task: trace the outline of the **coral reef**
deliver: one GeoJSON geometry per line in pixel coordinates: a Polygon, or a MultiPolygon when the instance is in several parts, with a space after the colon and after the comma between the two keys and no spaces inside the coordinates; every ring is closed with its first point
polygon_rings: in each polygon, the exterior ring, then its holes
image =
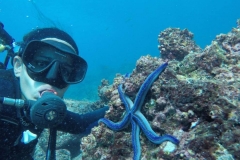
{"type": "MultiPolygon", "coordinates": [[[[240,159],[240,72],[240,20],[238,20],[238,26],[226,34],[221,34],[216,37],[209,46],[202,50],[195,43],[192,39],[194,35],[187,30],[181,30],[177,28],[169,28],[160,33],[159,37],[161,58],[152,57],[148,55],[140,58],[137,62],[136,67],[130,76],[124,79],[125,75],[117,75],[112,85],[104,80],[99,88],[99,94],[102,100],[109,105],[110,108],[105,117],[115,122],[119,121],[124,117],[125,109],[119,97],[117,89],[118,85],[122,84],[124,92],[133,102],[140,87],[149,74],[153,71],[164,61],[168,60],[169,65],[166,69],[153,84],[146,96],[141,112],[148,120],[152,128],[157,134],[162,135],[167,133],[175,136],[181,141],[176,149],[172,151],[170,142],[165,142],[160,145],[154,144],[148,141],[144,134],[140,134],[140,141],[142,149],[141,159],[160,159],[164,160],[181,159],[185,160],[198,159],[205,159],[210,160],[219,159],[240,159]]],[[[84,160],[105,159],[132,159],[133,155],[131,136],[131,127],[128,127],[123,130],[118,132],[113,132],[102,124],[97,127],[93,128],[91,134],[83,138],[81,146],[84,160]]]]}

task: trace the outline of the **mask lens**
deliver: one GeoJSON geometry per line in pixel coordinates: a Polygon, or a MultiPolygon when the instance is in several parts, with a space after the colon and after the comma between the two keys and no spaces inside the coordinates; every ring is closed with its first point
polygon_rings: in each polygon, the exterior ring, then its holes
{"type": "Polygon", "coordinates": [[[41,72],[41,71],[46,69],[50,65],[53,60],[49,58],[42,56],[38,56],[34,55],[32,59],[32,60],[29,61],[28,66],[30,68],[35,72],[41,72]]]}
{"type": "Polygon", "coordinates": [[[45,47],[41,47],[38,45],[30,44],[32,45],[28,45],[22,57],[23,61],[27,68],[31,70],[31,71],[35,73],[39,73],[47,69],[53,61],[53,58],[52,58],[47,55],[50,53],[45,53],[45,47]]]}
{"type": "Polygon", "coordinates": [[[61,64],[61,71],[62,77],[66,83],[76,83],[80,82],[84,79],[87,68],[87,64],[84,60],[80,59],[77,59],[75,58],[72,65],[70,66],[66,64],[61,64]]]}

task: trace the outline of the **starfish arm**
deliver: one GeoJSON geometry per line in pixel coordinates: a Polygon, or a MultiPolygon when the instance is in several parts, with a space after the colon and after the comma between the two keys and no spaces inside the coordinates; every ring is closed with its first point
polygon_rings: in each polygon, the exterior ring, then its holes
{"type": "Polygon", "coordinates": [[[131,122],[132,126],[132,145],[134,153],[133,160],[140,160],[141,152],[140,137],[140,130],[139,126],[135,123],[136,122],[132,120],[131,122]]]}
{"type": "Polygon", "coordinates": [[[137,111],[135,110],[140,110],[143,103],[146,95],[152,84],[157,78],[165,69],[167,67],[168,63],[167,62],[163,64],[150,74],[141,86],[139,91],[136,96],[136,98],[134,102],[133,112],[137,111]]]}
{"type": "Polygon", "coordinates": [[[169,141],[175,144],[176,145],[180,144],[179,143],[179,140],[173,136],[172,135],[164,134],[166,135],[156,137],[156,139],[159,139],[156,141],[160,142],[156,144],[160,144],[165,141],[169,141]]]}
{"type": "Polygon", "coordinates": [[[124,78],[128,78],[132,75],[130,73],[126,73],[124,77],[124,78]]]}
{"type": "Polygon", "coordinates": [[[118,131],[124,128],[129,124],[130,120],[130,114],[127,113],[121,121],[116,123],[112,121],[105,118],[103,118],[99,119],[98,123],[102,123],[101,122],[105,124],[106,126],[112,130],[117,131],[118,131]]]}
{"type": "Polygon", "coordinates": [[[125,95],[122,90],[122,85],[121,83],[118,87],[118,90],[119,96],[124,105],[127,112],[129,112],[130,109],[133,105],[133,103],[128,96],[125,95]]]}
{"type": "Polygon", "coordinates": [[[160,144],[165,141],[169,141],[177,145],[178,143],[179,145],[179,140],[175,138],[176,137],[170,135],[158,136],[152,129],[150,125],[147,120],[141,112],[138,111],[136,112],[135,113],[132,118],[133,118],[140,127],[148,139],[152,142],[156,144],[160,144]]]}

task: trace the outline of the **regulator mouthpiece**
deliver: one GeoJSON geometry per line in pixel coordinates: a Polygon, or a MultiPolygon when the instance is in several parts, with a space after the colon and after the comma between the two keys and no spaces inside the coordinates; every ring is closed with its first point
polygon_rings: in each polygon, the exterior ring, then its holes
{"type": "Polygon", "coordinates": [[[51,92],[45,92],[42,96],[42,97],[37,100],[32,106],[30,109],[30,118],[33,124],[34,123],[37,127],[42,128],[50,128],[55,127],[60,124],[64,120],[66,113],[66,105],[62,99],[51,92]]]}

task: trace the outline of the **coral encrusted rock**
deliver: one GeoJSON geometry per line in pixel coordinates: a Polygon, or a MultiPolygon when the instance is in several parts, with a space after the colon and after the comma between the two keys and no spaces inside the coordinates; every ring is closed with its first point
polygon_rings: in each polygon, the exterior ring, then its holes
{"type": "MultiPolygon", "coordinates": [[[[239,23],[237,28],[233,28],[231,32],[218,35],[209,46],[202,50],[192,41],[193,34],[187,30],[182,30],[174,28],[169,28],[160,33],[159,39],[160,45],[161,57],[142,56],[137,62],[136,67],[127,79],[122,75],[118,75],[115,79],[113,84],[105,84],[105,89],[100,90],[101,97],[108,104],[110,108],[105,117],[115,122],[120,121],[124,115],[125,109],[119,97],[117,90],[117,86],[122,83],[125,94],[129,96],[131,100],[134,100],[141,85],[148,75],[162,63],[167,60],[169,64],[166,69],[153,84],[146,97],[141,111],[148,120],[154,131],[160,135],[169,134],[176,136],[181,142],[176,149],[171,151],[167,150],[169,142],[165,142],[160,145],[154,144],[148,141],[144,134],[140,133],[140,139],[142,148],[141,159],[160,159],[165,160],[180,159],[187,160],[204,159],[208,160],[223,159],[240,159],[240,53],[240,30],[239,23]],[[103,98],[105,93],[108,98],[103,98]]],[[[131,136],[131,126],[117,132],[112,131],[102,124],[94,128],[89,136],[84,138],[84,142],[81,146],[84,160],[105,159],[132,159],[133,155],[131,136]]]]}
{"type": "Polygon", "coordinates": [[[192,32],[188,31],[188,29],[181,30],[178,28],[167,28],[158,35],[158,40],[159,44],[158,47],[161,53],[161,58],[165,60],[165,59],[172,60],[174,59],[179,61],[183,60],[184,57],[190,53],[195,52],[201,52],[201,48],[194,43],[193,36],[194,36],[192,32]]]}

